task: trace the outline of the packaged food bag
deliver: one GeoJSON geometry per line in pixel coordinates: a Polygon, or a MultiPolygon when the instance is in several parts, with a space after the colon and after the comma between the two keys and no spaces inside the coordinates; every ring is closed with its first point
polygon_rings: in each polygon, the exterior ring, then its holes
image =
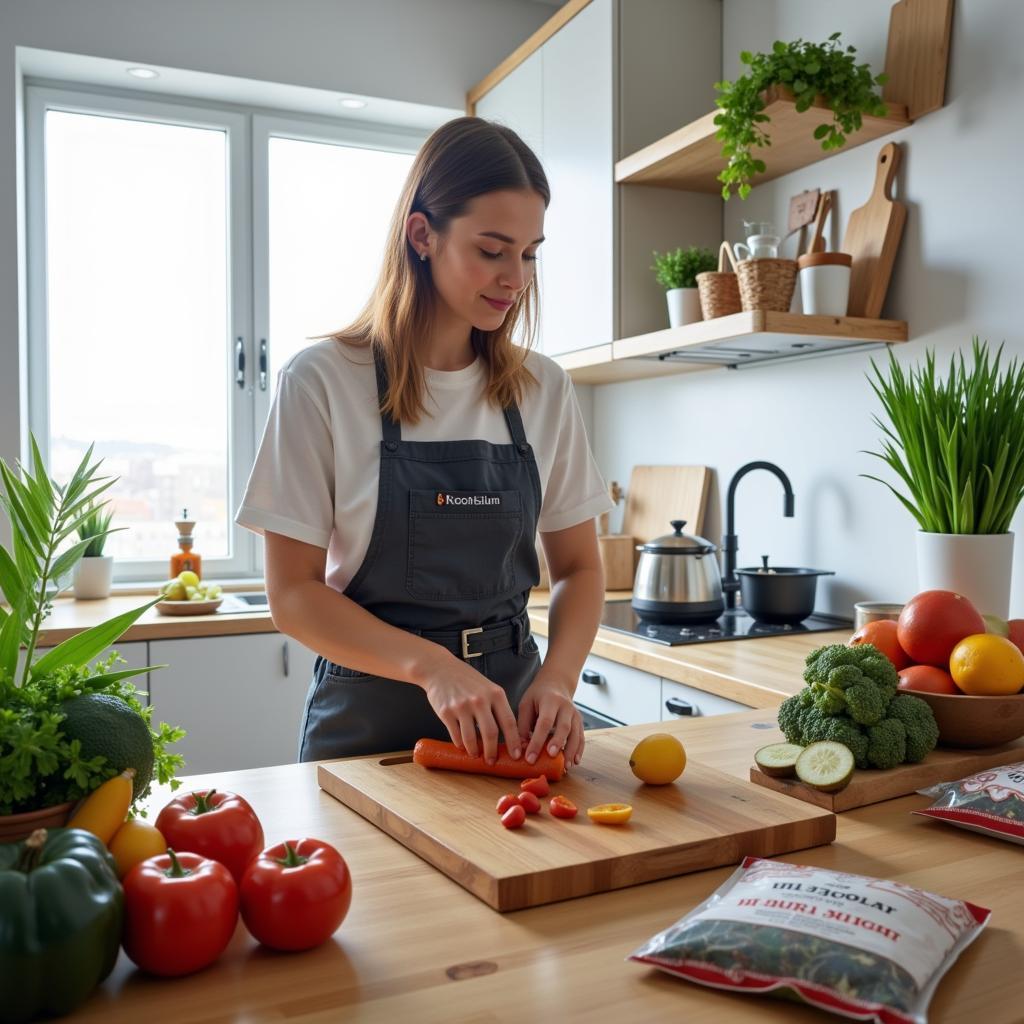
{"type": "Polygon", "coordinates": [[[1015,764],[989,769],[955,782],[941,783],[918,792],[936,798],[930,807],[912,813],[948,821],[958,826],[1024,845],[1024,761],[1015,764]]]}
{"type": "Polygon", "coordinates": [[[927,1007],[941,978],[985,924],[991,912],[960,900],[948,899],[895,882],[748,856],[737,870],[710,897],[675,924],[651,939],[628,957],[704,985],[738,992],[790,996],[844,1017],[883,1024],[925,1024],[927,1007]]]}

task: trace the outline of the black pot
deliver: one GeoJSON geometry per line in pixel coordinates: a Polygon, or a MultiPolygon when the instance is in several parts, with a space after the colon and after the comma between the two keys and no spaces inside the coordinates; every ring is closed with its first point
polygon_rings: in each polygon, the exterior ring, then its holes
{"type": "Polygon", "coordinates": [[[814,611],[817,576],[834,575],[833,571],[788,567],[756,568],[743,568],[735,570],[740,580],[740,588],[743,608],[756,620],[771,624],[797,624],[809,616],[814,611]]]}

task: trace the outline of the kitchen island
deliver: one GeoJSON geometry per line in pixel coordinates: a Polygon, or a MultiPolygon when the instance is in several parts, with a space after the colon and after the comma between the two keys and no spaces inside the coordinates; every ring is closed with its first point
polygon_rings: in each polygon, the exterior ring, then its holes
{"type": "MultiPolygon", "coordinates": [[[[329,943],[305,954],[277,954],[259,947],[241,924],[225,954],[209,969],[184,979],[160,980],[141,975],[122,953],[112,975],[71,1019],[126,1024],[148,1019],[173,1022],[253,1021],[332,1022],[342,1020],[473,1022],[583,1020],[624,1022],[686,1020],[691,1024],[824,1021],[841,1019],[786,1002],[724,993],[699,987],[625,959],[631,951],[707,897],[732,871],[723,868],[501,915],[318,788],[314,763],[190,777],[184,786],[234,790],[246,796],[262,819],[268,844],[309,835],[332,843],[346,856],[355,884],[349,916],[329,943]]],[[[839,815],[837,842],[778,859],[887,878],[992,908],[991,923],[940,984],[928,1019],[934,1023],[1018,1024],[1024,1017],[1024,981],[1019,968],[1024,948],[1024,858],[1020,847],[909,814],[929,802],[925,797],[909,796],[839,815]]],[[[780,739],[771,713],[756,711],[632,727],[636,735],[669,730],[685,743],[689,757],[746,780],[754,748],[780,739]]],[[[164,788],[149,803],[156,812],[169,797],[164,788]]],[[[509,843],[528,842],[528,835],[509,833],[509,843]]]]}

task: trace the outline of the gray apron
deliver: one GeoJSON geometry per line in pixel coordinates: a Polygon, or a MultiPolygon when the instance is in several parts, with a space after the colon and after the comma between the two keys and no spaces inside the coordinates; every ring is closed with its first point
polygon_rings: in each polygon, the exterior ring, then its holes
{"type": "MultiPolygon", "coordinates": [[[[496,444],[479,440],[416,442],[402,441],[400,424],[383,413],[377,509],[368,551],[344,594],[383,621],[445,646],[506,691],[513,713],[540,666],[537,644],[530,635],[525,601],[540,578],[535,539],[541,504],[540,477],[516,404],[503,410],[512,443],[496,444]]],[[[448,732],[417,685],[351,670],[318,656],[300,728],[299,761],[306,761],[410,749],[421,736],[449,740],[448,732]]],[[[389,384],[380,358],[375,361],[378,393],[382,403],[389,384]]]]}

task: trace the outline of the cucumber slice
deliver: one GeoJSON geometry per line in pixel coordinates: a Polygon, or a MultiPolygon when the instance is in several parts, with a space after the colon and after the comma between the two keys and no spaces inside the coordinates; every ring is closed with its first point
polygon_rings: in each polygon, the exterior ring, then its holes
{"type": "Polygon", "coordinates": [[[832,741],[820,741],[808,745],[796,760],[795,768],[797,777],[806,784],[820,791],[830,793],[843,789],[851,780],[855,767],[855,761],[852,752],[843,744],[832,741]]]}
{"type": "Polygon", "coordinates": [[[795,767],[797,759],[802,752],[804,748],[796,744],[784,743],[775,743],[763,747],[757,750],[754,755],[755,763],[760,771],[767,776],[780,778],[791,777],[795,774],[795,767]]]}

